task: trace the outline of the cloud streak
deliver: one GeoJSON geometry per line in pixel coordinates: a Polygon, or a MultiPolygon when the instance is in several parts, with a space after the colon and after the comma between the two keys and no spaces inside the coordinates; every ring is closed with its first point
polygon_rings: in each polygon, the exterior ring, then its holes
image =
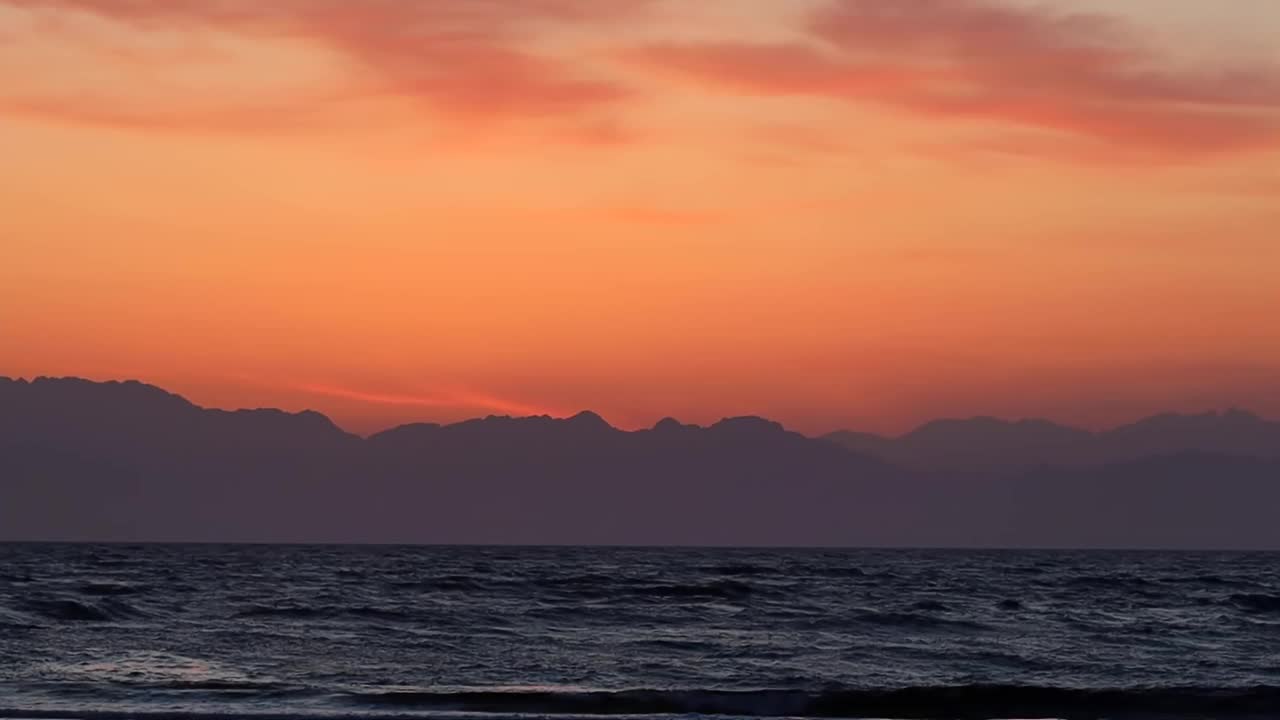
{"type": "Polygon", "coordinates": [[[738,93],[767,96],[803,95],[882,105],[933,119],[983,120],[1043,130],[1174,156],[1275,147],[1280,139],[1280,70],[1262,65],[1231,70],[1179,69],[1169,59],[1142,44],[1132,28],[1108,16],[1060,13],[977,0],[840,0],[816,11],[806,22],[804,42],[652,44],[632,54],[650,67],[664,68],[738,93]]]}
{"type": "MultiPolygon", "coordinates": [[[[594,76],[566,58],[539,53],[527,45],[529,37],[541,25],[599,23],[626,15],[642,3],[638,0],[598,3],[581,0],[529,0],[515,4],[493,0],[271,0],[164,0],[0,0],[0,6],[42,14],[79,13],[135,31],[223,32],[261,40],[282,39],[309,43],[337,54],[366,82],[369,94],[398,96],[423,103],[433,110],[471,120],[553,116],[607,106],[629,95],[627,89],[614,81],[594,76]]],[[[85,121],[99,115],[110,124],[128,120],[130,112],[108,112],[45,100],[26,102],[25,110],[85,121]]],[[[169,119],[180,124],[183,117],[156,113],[152,125],[169,119]]],[[[142,113],[132,113],[143,126],[149,123],[142,113]]],[[[198,126],[207,113],[195,117],[198,126]]]]}
{"type": "Polygon", "coordinates": [[[568,414],[556,410],[476,391],[456,389],[425,393],[398,393],[376,392],[319,384],[304,384],[295,386],[297,390],[311,394],[357,401],[370,404],[382,405],[475,410],[481,410],[518,416],[529,416],[548,415],[558,416],[568,414]]]}

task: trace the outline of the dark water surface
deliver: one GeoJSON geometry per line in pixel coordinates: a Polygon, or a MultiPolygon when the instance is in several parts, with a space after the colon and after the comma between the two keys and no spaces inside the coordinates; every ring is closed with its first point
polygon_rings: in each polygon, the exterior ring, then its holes
{"type": "Polygon", "coordinates": [[[0,717],[235,716],[437,716],[492,712],[503,716],[696,715],[839,717],[1280,717],[1280,555],[1224,553],[384,547],[36,545],[0,545],[0,717]]]}

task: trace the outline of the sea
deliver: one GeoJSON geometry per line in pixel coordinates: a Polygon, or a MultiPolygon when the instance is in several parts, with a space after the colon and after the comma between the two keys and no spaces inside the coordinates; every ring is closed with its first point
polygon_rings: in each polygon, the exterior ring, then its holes
{"type": "Polygon", "coordinates": [[[534,547],[2,544],[0,548],[0,718],[555,718],[626,717],[859,718],[1280,718],[1280,555],[1255,553],[534,547]]]}

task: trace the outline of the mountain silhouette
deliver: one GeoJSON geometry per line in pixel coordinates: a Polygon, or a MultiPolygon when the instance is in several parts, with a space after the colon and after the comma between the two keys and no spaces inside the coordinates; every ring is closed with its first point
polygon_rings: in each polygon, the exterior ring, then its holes
{"type": "Polygon", "coordinates": [[[1280,547],[1280,530],[1265,511],[1280,501],[1280,462],[1254,449],[1268,447],[1270,423],[1241,412],[1210,416],[1162,416],[1099,435],[1039,422],[939,421],[897,440],[855,435],[856,451],[828,439],[804,437],[762,417],[728,418],[703,428],[666,418],[648,429],[623,432],[589,411],[566,418],[493,416],[451,424],[411,423],[363,438],[345,432],[317,412],[203,409],[176,395],[143,383],[41,378],[29,381],[0,378],[0,540],[58,540],[730,545],[1280,547]],[[1085,446],[1101,448],[1087,463],[1070,454],[1085,446]],[[1119,447],[1139,457],[1115,461],[1119,447]]]}
{"type": "Polygon", "coordinates": [[[1102,432],[1092,432],[1060,425],[1044,420],[1007,421],[988,417],[936,420],[896,438],[844,430],[825,435],[827,439],[849,449],[905,467],[926,470],[977,471],[1014,471],[1040,467],[1073,467],[1120,463],[1157,455],[1198,452],[1280,459],[1280,423],[1267,421],[1249,412],[1234,409],[1222,413],[1212,412],[1189,415],[1166,413],[1102,432]]]}

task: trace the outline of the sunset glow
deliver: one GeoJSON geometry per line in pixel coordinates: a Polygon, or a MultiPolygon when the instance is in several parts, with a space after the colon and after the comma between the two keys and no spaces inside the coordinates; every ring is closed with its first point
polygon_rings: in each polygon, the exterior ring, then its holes
{"type": "Polygon", "coordinates": [[[1269,0],[1078,0],[1045,3],[1017,0],[0,0],[0,375],[145,379],[209,406],[318,409],[358,433],[413,420],[450,421],[492,413],[566,415],[588,407],[622,428],[647,426],[667,415],[698,423],[738,414],[761,414],[808,433],[847,427],[895,433],[938,415],[1042,416],[1096,428],[1159,411],[1239,406],[1280,417],[1280,3],[1269,0]]]}

